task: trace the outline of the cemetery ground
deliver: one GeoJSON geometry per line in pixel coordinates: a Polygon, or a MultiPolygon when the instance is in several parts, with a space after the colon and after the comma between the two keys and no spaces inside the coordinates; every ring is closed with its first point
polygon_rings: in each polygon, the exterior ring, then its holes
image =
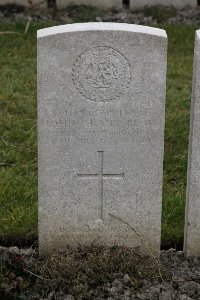
{"type": "MultiPolygon", "coordinates": [[[[200,269],[198,259],[184,260],[182,253],[170,251],[162,254],[162,267],[152,256],[149,261],[134,250],[119,248],[108,249],[95,247],[78,249],[75,253],[69,249],[68,254],[61,256],[54,254],[46,261],[37,261],[37,251],[33,250],[37,242],[37,160],[36,119],[36,29],[62,24],[58,21],[31,22],[27,29],[27,20],[13,21],[4,19],[0,24],[0,62],[1,66],[0,79],[0,217],[0,238],[2,246],[32,247],[28,251],[11,248],[0,248],[0,259],[2,263],[0,270],[0,280],[5,291],[12,294],[11,299],[16,295],[26,298],[31,293],[38,297],[38,293],[43,292],[43,299],[49,295],[49,299],[53,299],[55,290],[58,298],[68,294],[85,299],[108,299],[130,299],[131,292],[136,298],[136,293],[131,290],[143,289],[136,299],[200,299],[199,277],[196,272],[200,269]],[[37,287],[34,286],[37,279],[37,287]]],[[[188,145],[193,54],[195,29],[199,29],[197,25],[188,25],[180,24],[166,25],[160,24],[155,26],[166,29],[169,38],[165,142],[164,173],[162,228],[162,246],[165,250],[170,247],[182,249],[184,220],[188,145]]],[[[73,22],[92,21],[96,18],[96,11],[84,7],[85,12],[79,11],[70,17],[73,22]]]]}

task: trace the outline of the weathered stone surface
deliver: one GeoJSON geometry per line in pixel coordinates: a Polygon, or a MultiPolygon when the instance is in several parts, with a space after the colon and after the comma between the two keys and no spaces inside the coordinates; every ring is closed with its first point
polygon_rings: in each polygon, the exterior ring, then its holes
{"type": "Polygon", "coordinates": [[[177,8],[182,8],[188,5],[189,5],[192,7],[196,7],[197,5],[197,0],[164,0],[166,1],[160,0],[130,0],[130,9],[134,10],[135,9],[143,8],[146,5],[150,6],[157,5],[172,5],[177,8]]]}
{"type": "Polygon", "coordinates": [[[98,243],[108,245],[138,246],[145,250],[146,243],[155,255],[159,255],[160,245],[160,236],[162,184],[163,149],[165,98],[167,38],[164,30],[136,25],[105,23],[84,23],[47,28],[38,31],[38,121],[39,165],[39,245],[41,254],[46,254],[52,249],[63,250],[69,245],[98,243]]]}
{"type": "Polygon", "coordinates": [[[200,30],[196,32],[195,50],[194,55],[193,78],[193,86],[192,97],[191,110],[190,133],[190,139],[188,161],[188,171],[187,194],[186,206],[185,225],[185,233],[184,248],[184,252],[186,256],[200,256],[200,30]]]}

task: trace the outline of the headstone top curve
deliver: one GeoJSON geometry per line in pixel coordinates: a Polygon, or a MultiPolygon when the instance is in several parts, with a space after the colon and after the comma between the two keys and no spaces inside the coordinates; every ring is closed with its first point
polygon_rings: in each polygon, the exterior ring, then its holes
{"type": "Polygon", "coordinates": [[[91,22],[89,23],[79,23],[63,25],[55,26],[42,29],[38,30],[37,33],[37,38],[40,38],[52,35],[71,32],[90,31],[123,31],[136,33],[140,33],[159,36],[162,37],[167,38],[167,35],[165,30],[157,28],[146,26],[131,24],[122,23],[100,22],[91,22]]]}

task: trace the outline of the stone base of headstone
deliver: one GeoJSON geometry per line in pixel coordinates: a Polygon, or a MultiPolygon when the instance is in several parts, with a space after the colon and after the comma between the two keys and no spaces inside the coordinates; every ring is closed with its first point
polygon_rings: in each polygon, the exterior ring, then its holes
{"type": "Polygon", "coordinates": [[[4,5],[13,4],[19,5],[32,8],[32,7],[36,6],[42,8],[46,8],[47,6],[47,1],[41,0],[30,0],[32,1],[24,0],[0,0],[0,5],[4,5]]]}
{"type": "Polygon", "coordinates": [[[107,9],[111,8],[120,9],[122,8],[122,0],[86,0],[56,0],[56,5],[58,9],[63,9],[67,7],[67,6],[72,4],[81,5],[81,4],[94,6],[103,9],[107,9]]]}
{"type": "Polygon", "coordinates": [[[197,5],[197,0],[164,0],[166,1],[160,0],[130,0],[130,9],[132,10],[145,8],[143,7],[145,6],[163,5],[168,6],[172,5],[175,7],[180,9],[185,7],[186,6],[196,7],[197,5]]]}

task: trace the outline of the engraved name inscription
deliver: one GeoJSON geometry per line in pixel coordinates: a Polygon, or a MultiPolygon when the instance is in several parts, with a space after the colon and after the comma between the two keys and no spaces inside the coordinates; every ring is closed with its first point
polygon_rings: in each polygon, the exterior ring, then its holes
{"type": "Polygon", "coordinates": [[[103,166],[104,151],[98,151],[98,173],[92,174],[79,174],[78,172],[77,176],[83,179],[97,179],[98,181],[98,189],[99,207],[99,216],[102,221],[103,219],[103,200],[104,194],[103,196],[104,189],[104,185],[103,187],[104,180],[108,178],[115,179],[124,179],[124,173],[118,174],[112,174],[104,173],[103,166]]]}
{"type": "Polygon", "coordinates": [[[151,109],[142,108],[125,106],[118,108],[107,109],[103,106],[99,109],[98,114],[94,111],[86,108],[80,109],[73,109],[73,108],[58,110],[55,111],[45,119],[43,119],[42,127],[46,127],[51,137],[52,143],[64,143],[69,144],[74,143],[79,144],[83,143],[92,144],[101,143],[102,145],[106,143],[113,144],[132,144],[133,142],[142,143],[146,143],[156,135],[159,129],[159,125],[156,118],[152,120],[151,109]]]}
{"type": "Polygon", "coordinates": [[[105,47],[97,47],[90,49],[79,56],[75,62],[72,74],[73,81],[76,88],[84,97],[88,100],[99,102],[104,102],[116,99],[121,95],[124,94],[129,86],[131,78],[131,73],[129,64],[127,60],[122,53],[116,50],[109,47],[105,47]]]}

